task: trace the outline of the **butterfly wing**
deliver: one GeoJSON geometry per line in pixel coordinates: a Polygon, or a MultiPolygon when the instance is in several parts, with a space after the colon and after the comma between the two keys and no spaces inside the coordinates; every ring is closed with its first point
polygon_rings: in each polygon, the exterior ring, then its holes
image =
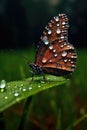
{"type": "Polygon", "coordinates": [[[43,33],[43,37],[42,35],[41,40],[39,46],[35,63],[39,66],[41,66],[43,71],[50,74],[57,75],[61,75],[65,74],[64,75],[73,71],[74,71],[76,64],[76,53],[75,49],[72,44],[71,45],[68,41],[68,19],[66,15],[64,14],[58,14],[60,15],[53,18],[55,19],[51,20],[52,21],[48,24],[49,25],[45,27],[45,31],[43,33]]]}

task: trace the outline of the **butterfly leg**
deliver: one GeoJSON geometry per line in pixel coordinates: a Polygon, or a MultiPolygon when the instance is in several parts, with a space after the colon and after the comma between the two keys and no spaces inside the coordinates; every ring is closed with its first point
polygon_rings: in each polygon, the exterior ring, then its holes
{"type": "Polygon", "coordinates": [[[31,75],[32,78],[30,84],[32,83],[34,78],[33,78],[35,74],[33,71],[30,71],[30,72],[32,76],[31,75]]]}
{"type": "Polygon", "coordinates": [[[45,76],[44,73],[42,73],[43,79],[46,83],[47,80],[45,76]]]}

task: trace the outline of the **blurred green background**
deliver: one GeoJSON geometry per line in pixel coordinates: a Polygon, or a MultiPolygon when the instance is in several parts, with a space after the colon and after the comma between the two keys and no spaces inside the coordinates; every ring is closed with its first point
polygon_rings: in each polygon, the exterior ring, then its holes
{"type": "MultiPolygon", "coordinates": [[[[70,82],[68,84],[57,87],[57,86],[33,96],[32,101],[29,107],[29,112],[28,112],[25,124],[25,130],[31,129],[32,130],[76,130],[86,130],[87,128],[87,71],[87,0],[30,0],[0,0],[0,80],[5,79],[6,81],[10,81],[24,79],[31,75],[29,71],[29,67],[27,63],[34,61],[36,50],[36,46],[38,43],[41,35],[45,27],[50,20],[56,15],[60,13],[66,13],[69,19],[69,26],[70,24],[69,33],[69,40],[76,48],[78,57],[77,60],[77,66],[75,71],[72,75],[70,82]],[[82,117],[82,120],[77,120],[82,117]]],[[[0,129],[4,129],[8,130],[11,129],[16,130],[20,121],[24,103],[24,101],[15,105],[4,111],[4,116],[5,124],[4,126],[0,118],[0,129]]]]}

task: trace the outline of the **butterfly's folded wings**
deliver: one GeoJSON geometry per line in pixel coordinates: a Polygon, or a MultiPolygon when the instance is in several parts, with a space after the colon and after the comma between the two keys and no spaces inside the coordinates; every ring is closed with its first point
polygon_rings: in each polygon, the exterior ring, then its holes
{"type": "Polygon", "coordinates": [[[71,45],[68,41],[68,19],[66,15],[64,14],[60,14],[57,16],[53,18],[55,19],[51,20],[51,22],[47,25],[49,26],[46,26],[44,31],[39,44],[36,58],[35,63],[37,65],[42,67],[43,72],[44,72],[55,75],[65,75],[72,72],[72,70],[73,72],[76,66],[76,60],[77,56],[76,51],[72,44],[71,45]]]}

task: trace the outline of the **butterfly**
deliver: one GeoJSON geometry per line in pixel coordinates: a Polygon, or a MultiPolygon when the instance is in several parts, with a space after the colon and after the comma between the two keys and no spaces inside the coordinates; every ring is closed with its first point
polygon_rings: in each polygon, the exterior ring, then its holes
{"type": "Polygon", "coordinates": [[[41,36],[37,51],[36,58],[35,57],[35,62],[29,64],[30,66],[33,70],[35,74],[41,74],[45,73],[57,76],[63,76],[69,74],[73,72],[76,66],[76,60],[77,56],[76,51],[73,45],[68,42],[68,27],[69,27],[68,23],[68,19],[66,15],[64,14],[60,14],[57,16],[55,16],[45,28],[44,32],[43,30],[43,35],[41,36]]]}

